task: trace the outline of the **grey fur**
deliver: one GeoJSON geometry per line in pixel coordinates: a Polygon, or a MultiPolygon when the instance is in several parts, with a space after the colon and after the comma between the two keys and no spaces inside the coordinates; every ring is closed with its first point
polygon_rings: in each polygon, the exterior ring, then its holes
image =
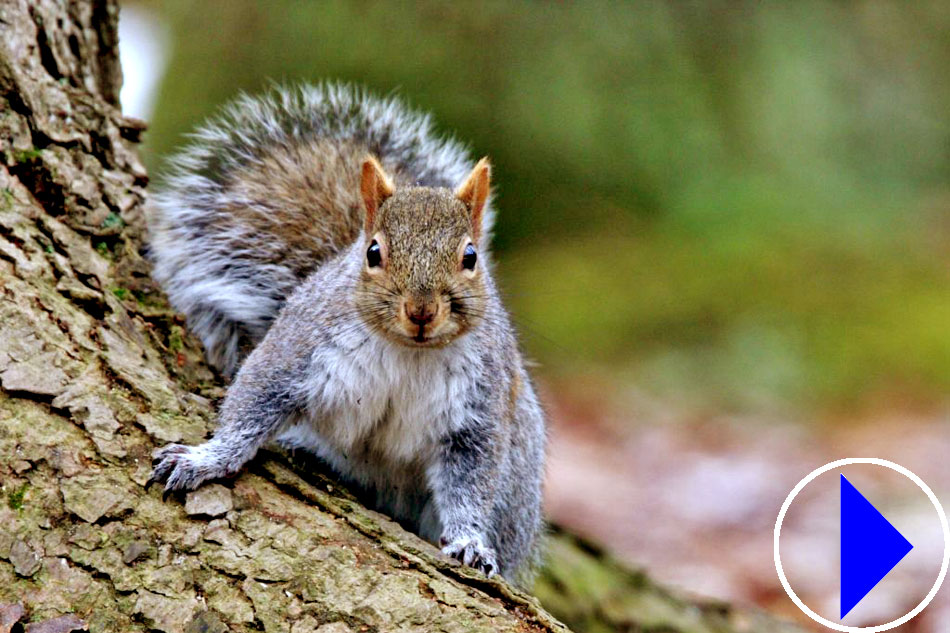
{"type": "MultiPolygon", "coordinates": [[[[474,164],[460,142],[436,135],[429,116],[410,109],[396,99],[378,99],[351,85],[326,84],[274,89],[270,94],[256,97],[243,95],[195,130],[187,147],[168,161],[168,172],[158,188],[149,214],[150,250],[154,277],[161,283],[174,307],[187,316],[190,328],[203,340],[210,362],[231,377],[249,348],[259,342],[289,295],[318,264],[347,245],[320,221],[335,214],[354,215],[358,227],[360,210],[307,208],[313,200],[284,200],[283,206],[275,207],[272,200],[255,198],[232,184],[249,170],[254,170],[277,151],[293,151],[316,141],[328,141],[339,147],[351,145],[360,158],[367,152],[375,154],[400,183],[451,188],[459,184],[474,164]],[[279,228],[296,214],[312,221],[312,241],[304,250],[289,243],[279,228]],[[264,227],[227,222],[236,205],[255,215],[264,227]]],[[[329,192],[332,198],[355,197],[358,191],[329,192]]],[[[489,233],[493,217],[490,207],[486,211],[485,231],[489,233]]]]}
{"type": "MultiPolygon", "coordinates": [[[[516,338],[490,274],[487,238],[479,239],[477,269],[462,272],[457,261],[467,234],[476,234],[468,209],[443,187],[459,185],[472,164],[457,145],[431,139],[427,122],[389,102],[374,101],[350,89],[321,87],[280,93],[293,107],[280,106],[282,124],[274,122],[275,97],[262,101],[245,98],[209,131],[198,134],[209,146],[188,149],[187,159],[171,182],[187,189],[202,181],[199,166],[220,165],[213,188],[209,180],[199,189],[217,192],[203,200],[192,192],[163,193],[157,224],[166,243],[153,250],[158,277],[209,345],[209,354],[237,365],[231,341],[235,329],[255,330],[251,341],[261,339],[239,369],[222,406],[218,431],[210,441],[197,447],[171,445],[157,451],[154,478],[169,490],[192,489],[211,479],[233,475],[268,441],[312,452],[372,499],[375,505],[467,565],[527,583],[542,527],[541,504],[546,435],[544,417],[518,349],[516,338]],[[311,270],[300,272],[280,263],[257,270],[257,236],[232,254],[221,252],[214,256],[233,267],[209,274],[227,275],[240,267],[245,288],[276,289],[276,293],[243,296],[249,312],[200,300],[195,288],[208,283],[176,271],[201,269],[217,245],[195,213],[228,214],[233,203],[224,173],[244,173],[236,154],[216,155],[237,148],[248,161],[265,161],[275,135],[283,143],[310,142],[285,131],[305,129],[311,134],[338,133],[324,118],[328,94],[348,113],[359,112],[342,142],[390,125],[388,140],[404,155],[380,155],[397,182],[397,193],[381,205],[374,230],[389,248],[385,270],[368,268],[365,251],[375,235],[362,232],[334,249],[313,253],[311,270]],[[450,312],[429,336],[432,345],[416,345],[405,333],[405,301],[420,296],[450,312]],[[167,238],[173,234],[191,243],[188,249],[167,249],[167,238]],[[187,214],[171,207],[175,202],[191,205],[187,214]],[[393,138],[416,138],[420,145],[395,142],[393,138]],[[437,156],[425,159],[425,147],[437,156]],[[434,183],[421,188],[405,184],[434,183]]],[[[328,231],[349,230],[346,222],[330,222],[328,231]]],[[[341,235],[325,234],[326,243],[345,242],[341,235]]],[[[490,227],[490,216],[482,221],[482,235],[490,227]]]]}

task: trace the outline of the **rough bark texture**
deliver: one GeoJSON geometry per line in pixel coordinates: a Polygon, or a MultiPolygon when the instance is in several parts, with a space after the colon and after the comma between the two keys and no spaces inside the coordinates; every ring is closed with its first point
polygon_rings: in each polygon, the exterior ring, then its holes
{"type": "MultiPolygon", "coordinates": [[[[329,478],[303,470],[279,456],[265,455],[233,482],[210,485],[181,499],[163,502],[160,490],[145,491],[154,447],[170,441],[196,443],[210,434],[222,383],[201,361],[201,352],[151,282],[140,252],[147,176],[133,149],[144,127],[118,110],[117,6],[114,0],[69,3],[50,0],[0,1],[0,433],[0,633],[22,626],[32,631],[243,631],[323,632],[403,630],[448,631],[567,631],[531,597],[446,560],[432,547],[360,505],[329,478]]],[[[537,589],[557,613],[581,629],[692,632],[779,629],[777,624],[719,606],[701,607],[673,596],[570,537],[554,535],[552,561],[537,589]]]]}

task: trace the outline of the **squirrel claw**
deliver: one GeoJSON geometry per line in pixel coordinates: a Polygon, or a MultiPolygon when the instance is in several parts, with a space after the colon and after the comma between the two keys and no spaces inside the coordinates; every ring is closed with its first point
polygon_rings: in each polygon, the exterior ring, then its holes
{"type": "Polygon", "coordinates": [[[442,552],[468,566],[483,572],[488,577],[494,576],[497,572],[497,565],[494,551],[485,545],[479,537],[461,538],[450,542],[442,548],[442,552]]]}
{"type": "Polygon", "coordinates": [[[166,501],[174,492],[193,490],[209,480],[221,478],[234,473],[223,464],[208,455],[203,446],[195,447],[172,444],[155,451],[157,463],[153,468],[152,475],[147,485],[154,483],[164,483],[163,501],[166,501]]]}

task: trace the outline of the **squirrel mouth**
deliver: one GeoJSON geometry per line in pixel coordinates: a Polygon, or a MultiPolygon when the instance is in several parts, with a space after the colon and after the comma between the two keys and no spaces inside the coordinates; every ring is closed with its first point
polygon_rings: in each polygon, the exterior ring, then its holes
{"type": "Polygon", "coordinates": [[[433,335],[433,329],[430,324],[427,331],[426,325],[419,325],[414,334],[406,337],[413,347],[427,348],[430,347],[441,347],[445,340],[438,334],[433,335]]]}
{"type": "Polygon", "coordinates": [[[400,333],[401,342],[412,347],[419,348],[442,347],[451,340],[451,336],[446,337],[442,328],[439,324],[429,323],[414,323],[412,327],[404,327],[400,333]]]}

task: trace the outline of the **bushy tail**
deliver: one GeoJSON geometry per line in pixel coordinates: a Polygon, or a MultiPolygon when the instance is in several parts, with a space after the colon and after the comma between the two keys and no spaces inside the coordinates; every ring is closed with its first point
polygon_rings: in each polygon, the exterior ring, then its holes
{"type": "MultiPolygon", "coordinates": [[[[465,148],[454,140],[438,137],[427,115],[414,112],[395,99],[378,99],[350,86],[327,84],[277,88],[262,97],[242,96],[196,130],[187,147],[168,161],[169,169],[149,210],[150,251],[155,277],[166,291],[173,306],[186,315],[190,327],[204,341],[209,361],[227,375],[233,375],[248,352],[262,338],[290,294],[308,274],[359,236],[363,219],[358,190],[359,167],[367,152],[376,155],[397,183],[449,188],[457,186],[474,166],[465,148]]],[[[486,209],[486,227],[491,227],[491,209],[486,209]]]]}

